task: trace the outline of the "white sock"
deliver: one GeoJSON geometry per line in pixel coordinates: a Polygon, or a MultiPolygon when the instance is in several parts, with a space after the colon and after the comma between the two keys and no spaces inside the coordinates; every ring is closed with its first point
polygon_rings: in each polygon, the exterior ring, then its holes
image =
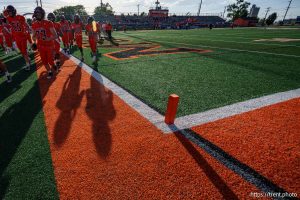
{"type": "Polygon", "coordinates": [[[7,70],[5,73],[6,76],[10,76],[9,72],[7,70]]]}

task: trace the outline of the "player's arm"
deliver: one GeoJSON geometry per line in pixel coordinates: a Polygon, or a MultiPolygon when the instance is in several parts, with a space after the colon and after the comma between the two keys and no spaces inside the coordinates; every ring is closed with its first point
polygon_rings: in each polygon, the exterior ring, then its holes
{"type": "Polygon", "coordinates": [[[52,35],[52,36],[46,39],[48,41],[54,40],[58,39],[58,35],[54,27],[52,27],[51,26],[50,31],[52,35]]]}
{"type": "Polygon", "coordinates": [[[37,46],[36,41],[37,39],[36,34],[36,33],[33,29],[32,33],[32,37],[33,43],[31,46],[31,48],[34,52],[35,51],[37,50],[37,46]]]}

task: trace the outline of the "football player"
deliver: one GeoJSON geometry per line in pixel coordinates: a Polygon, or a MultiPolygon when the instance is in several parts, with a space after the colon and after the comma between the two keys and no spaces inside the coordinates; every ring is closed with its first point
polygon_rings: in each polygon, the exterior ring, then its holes
{"type": "Polygon", "coordinates": [[[62,35],[63,33],[62,39],[64,46],[64,51],[69,54],[70,54],[70,47],[69,32],[71,31],[68,21],[66,20],[64,15],[62,15],[60,16],[60,20],[62,35]]]}
{"type": "Polygon", "coordinates": [[[16,10],[12,5],[8,5],[6,9],[9,16],[7,17],[7,21],[11,26],[11,30],[13,39],[16,43],[17,46],[26,62],[25,70],[28,71],[30,70],[30,59],[27,50],[27,42],[26,27],[28,26],[27,24],[24,16],[18,15],[16,10]]]}
{"type": "Polygon", "coordinates": [[[69,19],[68,21],[70,29],[69,34],[69,39],[70,49],[72,49],[74,41],[74,33],[72,29],[72,23],[69,19]]]}
{"type": "Polygon", "coordinates": [[[32,48],[35,50],[37,46],[42,62],[47,70],[48,74],[47,79],[51,79],[53,75],[52,68],[56,69],[57,71],[57,67],[54,64],[54,42],[58,37],[53,24],[51,21],[45,20],[45,12],[43,8],[41,7],[36,7],[34,11],[34,15],[37,21],[32,24],[33,34],[33,39],[34,43],[32,48]]]}
{"type": "MultiPolygon", "coordinates": [[[[55,51],[55,57],[54,55],[55,63],[56,67],[59,68],[60,66],[60,39],[59,37],[54,41],[55,51]]],[[[56,31],[58,35],[58,36],[62,37],[63,35],[61,29],[61,24],[56,22],[55,23],[56,15],[55,17],[54,13],[50,13],[47,15],[47,19],[52,22],[56,31]]]]}
{"type": "Polygon", "coordinates": [[[89,43],[93,56],[93,63],[96,63],[97,61],[97,47],[98,37],[100,30],[100,28],[95,21],[93,17],[90,16],[88,19],[88,23],[85,28],[86,32],[86,36],[87,34],[89,39],[89,43]]]}
{"type": "Polygon", "coordinates": [[[83,23],[82,23],[80,18],[79,15],[75,15],[74,18],[74,22],[72,24],[72,30],[74,33],[77,46],[80,51],[81,55],[81,60],[83,63],[84,59],[83,54],[82,42],[83,38],[82,35],[83,23]]]}

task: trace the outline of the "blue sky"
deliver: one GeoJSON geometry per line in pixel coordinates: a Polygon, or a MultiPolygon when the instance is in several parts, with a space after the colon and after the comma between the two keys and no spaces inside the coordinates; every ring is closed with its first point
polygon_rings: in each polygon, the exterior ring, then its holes
{"type": "MultiPolygon", "coordinates": [[[[150,6],[153,6],[156,0],[103,0],[104,3],[109,2],[113,7],[114,11],[121,13],[133,12],[137,12],[137,5],[140,4],[140,12],[147,12],[150,6]]],[[[198,7],[200,0],[161,0],[161,5],[168,7],[171,13],[197,13],[198,7]]],[[[94,7],[100,4],[100,0],[43,0],[43,5],[47,12],[51,12],[55,9],[65,5],[70,5],[83,4],[86,8],[90,15],[92,14],[94,7]]],[[[285,12],[285,10],[288,5],[288,0],[248,0],[251,4],[255,4],[261,8],[259,15],[260,17],[264,16],[266,8],[271,7],[270,13],[277,12],[279,16],[278,20],[282,19],[285,12]]],[[[224,7],[229,4],[236,0],[203,0],[203,3],[201,13],[220,13],[224,11],[224,7]]],[[[4,7],[10,4],[14,5],[20,13],[30,12],[34,9],[35,5],[35,0],[0,0],[0,6],[4,7]]],[[[295,18],[296,16],[300,16],[300,0],[293,0],[290,10],[286,18],[295,18]]]]}

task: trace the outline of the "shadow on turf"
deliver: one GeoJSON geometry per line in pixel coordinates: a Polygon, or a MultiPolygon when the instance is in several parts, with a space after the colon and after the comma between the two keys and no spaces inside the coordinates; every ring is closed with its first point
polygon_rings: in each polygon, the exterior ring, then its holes
{"type": "MultiPolygon", "coordinates": [[[[90,82],[90,88],[86,92],[87,100],[87,104],[85,110],[88,116],[92,122],[92,127],[93,139],[97,153],[102,159],[106,159],[109,155],[111,150],[112,142],[111,129],[110,131],[109,122],[113,121],[116,116],[116,112],[113,103],[113,93],[109,90],[108,90],[94,78],[91,75],[90,82]]],[[[104,82],[101,79],[100,82],[104,82]]],[[[98,77],[101,78],[101,76],[98,77]]]]}
{"type": "Polygon", "coordinates": [[[10,60],[7,62],[5,62],[6,67],[7,66],[10,73],[15,72],[17,72],[12,76],[13,82],[8,84],[5,82],[3,82],[0,86],[1,95],[0,98],[0,103],[6,99],[8,97],[13,94],[21,88],[22,88],[22,85],[21,84],[31,76],[35,71],[35,66],[32,67],[31,71],[26,71],[21,68],[25,66],[25,62],[24,59],[20,56],[19,56],[15,58],[17,59],[10,60]]]}
{"type": "MultiPolygon", "coordinates": [[[[223,165],[235,173],[240,176],[246,181],[255,186],[263,192],[268,193],[288,193],[284,189],[275,184],[271,181],[259,173],[249,166],[243,163],[232,156],[219,147],[192,130],[190,129],[186,129],[175,133],[176,136],[183,145],[187,150],[194,158],[197,162],[203,169],[203,164],[207,175],[212,181],[212,182],[218,189],[225,199],[233,199],[237,198],[235,194],[228,188],[220,177],[211,168],[208,164],[204,159],[192,145],[191,142],[192,142],[218,161],[223,165]],[[203,160],[202,165],[200,164],[203,160]]],[[[170,125],[170,128],[180,130],[174,125],[170,125]]],[[[286,198],[289,199],[295,199],[293,198],[286,198]]]]}
{"type": "Polygon", "coordinates": [[[75,71],[71,74],[69,76],[65,82],[62,89],[60,98],[59,99],[56,104],[56,106],[60,111],[60,113],[56,121],[54,131],[54,141],[57,146],[60,147],[63,145],[69,134],[71,129],[72,123],[76,115],[78,109],[81,103],[85,93],[85,91],[80,91],[81,72],[81,68],[77,67],[75,71]]]}
{"type": "Polygon", "coordinates": [[[174,133],[177,138],[189,153],[194,159],[197,163],[198,165],[203,171],[210,180],[211,182],[217,189],[223,197],[224,199],[229,200],[237,200],[238,198],[237,196],[217,173],[213,168],[207,161],[192,144],[192,143],[181,134],[179,133],[174,133]]]}
{"type": "MultiPolygon", "coordinates": [[[[3,199],[6,191],[9,185],[9,175],[5,173],[6,169],[10,163],[17,151],[19,147],[26,135],[38,113],[41,111],[42,107],[38,81],[35,81],[32,87],[20,101],[14,104],[5,111],[0,118],[0,125],[1,129],[0,136],[1,140],[0,141],[0,176],[0,199],[3,199]]],[[[43,90],[47,91],[52,83],[52,82],[48,80],[48,83],[43,90]]],[[[46,73],[40,76],[39,80],[45,80],[47,75],[46,73]]],[[[24,73],[23,76],[27,76],[24,73]]],[[[44,91],[44,96],[46,93],[44,91]]]]}
{"type": "MultiPolygon", "coordinates": [[[[112,142],[111,129],[110,131],[109,122],[115,118],[116,114],[115,109],[113,105],[113,93],[109,90],[108,90],[94,78],[91,75],[90,82],[90,88],[85,91],[80,91],[80,83],[82,75],[81,67],[77,67],[74,72],[70,75],[64,84],[60,97],[55,106],[61,111],[55,123],[54,134],[54,142],[58,147],[62,147],[69,136],[71,132],[73,122],[76,116],[78,108],[79,108],[84,97],[86,94],[87,102],[85,109],[87,115],[90,119],[92,124],[92,129],[93,139],[97,153],[102,159],[106,159],[109,155],[111,150],[112,142]]],[[[102,76],[98,76],[99,81],[102,82],[101,77],[102,76]]],[[[88,134],[89,133],[90,129],[87,129],[88,134]]]]}

